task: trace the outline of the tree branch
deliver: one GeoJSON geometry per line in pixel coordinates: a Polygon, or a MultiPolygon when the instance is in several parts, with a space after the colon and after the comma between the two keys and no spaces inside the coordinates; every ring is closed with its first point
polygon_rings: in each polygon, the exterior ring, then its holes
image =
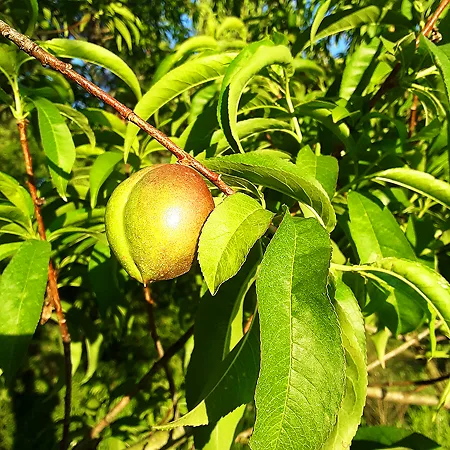
{"type": "Polygon", "coordinates": [[[220,174],[215,173],[199,162],[193,157],[175,144],[163,133],[148,123],[138,116],[130,109],[100,88],[73,70],[71,65],[63,62],[43,49],[27,37],[18,32],[0,19],[0,34],[15,44],[23,51],[41,62],[42,65],[46,65],[61,73],[67,78],[75,82],[88,92],[112,107],[124,118],[137,126],[151,136],[173,154],[177,158],[179,163],[191,166],[208,179],[224,193],[229,196],[234,193],[233,189],[223,182],[220,174]]]}
{"type": "MultiPolygon", "coordinates": [[[[157,330],[154,312],[155,303],[151,295],[151,292],[148,284],[143,287],[144,292],[144,296],[147,303],[147,307],[149,322],[150,331],[158,356],[161,359],[164,355],[164,350],[159,336],[157,330]]],[[[177,402],[176,393],[176,388],[172,373],[167,361],[164,365],[164,369],[169,385],[169,389],[171,394],[173,406],[173,415],[176,415],[176,406],[177,402]]]]}
{"type": "MultiPolygon", "coordinates": [[[[409,405],[434,406],[438,406],[439,400],[436,396],[418,394],[403,392],[389,392],[379,387],[368,387],[367,392],[367,397],[370,398],[380,399],[385,401],[390,402],[409,405]]],[[[447,409],[450,409],[450,404],[442,406],[447,409]]]]}
{"type": "MultiPolygon", "coordinates": [[[[71,406],[72,378],[71,347],[70,349],[71,340],[63,310],[62,309],[57,283],[56,272],[50,259],[48,269],[48,280],[47,291],[51,304],[55,310],[63,343],[64,353],[66,387],[64,409],[63,436],[61,443],[61,449],[66,450],[68,447],[71,406]]],[[[41,201],[38,197],[35,181],[31,155],[29,149],[27,134],[27,121],[24,119],[18,119],[17,123],[27,176],[27,183],[33,202],[35,214],[38,226],[39,235],[42,240],[46,240],[46,233],[44,223],[40,209],[41,201]]]]}
{"type": "Polygon", "coordinates": [[[96,439],[102,431],[114,421],[119,413],[129,404],[131,400],[142,388],[146,386],[156,372],[160,369],[179,351],[183,348],[187,341],[193,334],[194,327],[192,325],[164,354],[164,355],[155,362],[150,369],[138,383],[129,394],[123,397],[117,405],[113,407],[101,421],[91,429],[89,436],[92,439],[96,439]]]}
{"type": "MultiPolygon", "coordinates": [[[[395,349],[388,353],[380,360],[376,360],[371,363],[367,366],[367,371],[369,372],[380,365],[390,359],[400,354],[412,346],[417,344],[431,333],[429,328],[415,336],[407,340],[401,345],[395,349]]],[[[436,322],[436,328],[440,326],[442,322],[436,322]]]]}
{"type": "MultiPolygon", "coordinates": [[[[401,66],[400,62],[397,62],[392,71],[369,102],[369,109],[371,110],[382,96],[391,88],[396,85],[396,78],[401,66]]],[[[419,34],[416,39],[416,49],[419,45],[421,35],[428,37],[436,23],[438,19],[450,2],[450,0],[442,0],[435,12],[430,17],[422,30],[419,34]]]]}
{"type": "Polygon", "coordinates": [[[423,380],[416,380],[396,381],[392,381],[381,383],[370,384],[370,387],[379,387],[384,388],[382,387],[405,386],[427,386],[435,384],[446,380],[450,378],[450,373],[434,378],[423,380]]]}

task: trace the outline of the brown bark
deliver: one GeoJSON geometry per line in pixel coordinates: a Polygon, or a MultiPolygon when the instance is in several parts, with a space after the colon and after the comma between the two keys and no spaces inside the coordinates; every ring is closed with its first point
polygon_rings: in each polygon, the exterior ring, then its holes
{"type": "MultiPolygon", "coordinates": [[[[65,372],[66,386],[63,431],[63,438],[60,447],[64,450],[68,448],[68,437],[70,421],[72,382],[72,370],[70,346],[71,341],[65,317],[62,308],[57,285],[56,271],[50,259],[48,269],[48,276],[47,293],[52,306],[55,310],[58,322],[64,350],[65,372]]],[[[31,155],[29,149],[27,134],[27,122],[24,118],[17,121],[21,146],[25,163],[27,178],[27,184],[33,201],[35,214],[37,222],[39,235],[42,240],[46,240],[46,236],[45,227],[40,208],[42,202],[38,197],[35,181],[31,155]]]]}
{"type": "Polygon", "coordinates": [[[163,133],[136,115],[133,111],[100,88],[73,70],[71,65],[63,62],[40,47],[27,37],[21,34],[0,19],[0,34],[15,44],[22,50],[42,63],[42,65],[46,65],[61,73],[67,78],[75,82],[88,92],[101,100],[115,109],[122,117],[136,125],[151,136],[160,143],[175,156],[177,157],[179,163],[188,165],[195,169],[209,180],[228,196],[235,192],[221,179],[221,175],[213,172],[175,144],[163,133]]]}

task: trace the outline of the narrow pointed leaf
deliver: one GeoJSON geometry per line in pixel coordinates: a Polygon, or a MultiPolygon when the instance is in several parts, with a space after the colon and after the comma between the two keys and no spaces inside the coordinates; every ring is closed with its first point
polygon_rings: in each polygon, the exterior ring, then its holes
{"type": "Polygon", "coordinates": [[[263,209],[257,201],[242,193],[237,193],[228,197],[218,206],[211,213],[203,227],[199,241],[198,257],[203,275],[210,291],[214,295],[222,283],[235,275],[243,264],[250,250],[258,239],[265,233],[273,216],[271,212],[263,209]]]}
{"type": "Polygon", "coordinates": [[[0,171],[0,192],[14,205],[22,211],[25,216],[32,217],[34,214],[34,207],[32,199],[28,191],[22,186],[12,177],[0,171]]]}
{"type": "Polygon", "coordinates": [[[377,272],[380,271],[398,278],[416,291],[428,304],[430,309],[434,311],[438,317],[444,321],[444,326],[450,336],[450,284],[443,276],[418,261],[411,261],[406,259],[396,258],[383,258],[375,262],[370,266],[361,266],[364,270],[377,272]]]}
{"type": "Polygon", "coordinates": [[[374,179],[377,181],[381,181],[394,184],[411,190],[427,197],[439,203],[448,208],[450,208],[450,184],[440,180],[427,173],[407,168],[393,168],[374,174],[374,179]]]}
{"type": "Polygon", "coordinates": [[[72,122],[79,127],[81,131],[85,134],[89,141],[92,147],[95,147],[96,143],[95,135],[90,125],[86,116],[81,112],[76,110],[70,106],[62,104],[58,104],[56,105],[60,112],[62,116],[68,118],[72,122]]]}
{"type": "MultiPolygon", "coordinates": [[[[211,55],[196,59],[188,62],[174,69],[168,73],[152,86],[137,104],[134,110],[135,113],[145,120],[152,116],[156,111],[168,102],[190,88],[203,84],[221,77],[225,72],[228,65],[232,59],[233,54],[226,54],[211,55]]],[[[128,123],[124,147],[125,153],[127,155],[139,130],[138,127],[128,123]]]]}
{"type": "Polygon", "coordinates": [[[293,59],[289,49],[285,46],[275,46],[269,41],[264,41],[253,44],[244,49],[236,59],[229,67],[223,81],[219,99],[218,112],[219,123],[231,147],[236,151],[244,152],[236,129],[237,121],[237,116],[239,101],[246,86],[252,78],[256,74],[265,67],[276,64],[286,67],[288,73],[292,74],[294,70],[293,65],[293,59]]]}
{"type": "Polygon", "coordinates": [[[243,178],[254,183],[276,190],[312,207],[321,218],[328,231],[334,228],[336,221],[334,210],[327,194],[319,182],[310,176],[306,175],[300,167],[288,161],[259,152],[251,152],[243,155],[233,155],[205,160],[204,164],[210,168],[219,172],[243,178]]]}
{"type": "Polygon", "coordinates": [[[2,300],[0,306],[0,314],[2,318],[0,322],[0,365],[7,384],[11,382],[26,353],[29,344],[39,321],[43,303],[45,290],[47,282],[48,266],[50,255],[50,246],[48,242],[37,240],[30,240],[23,243],[2,274],[0,281],[0,291],[2,295],[2,300]]]}
{"type": "Polygon", "coordinates": [[[345,365],[344,352],[338,319],[327,293],[327,280],[331,254],[331,244],[328,234],[315,219],[294,219],[287,213],[267,249],[262,262],[257,283],[257,291],[261,328],[261,368],[255,398],[257,413],[253,435],[250,443],[253,450],[284,450],[321,449],[335,426],[339,409],[344,395],[345,385],[345,365]]]}
{"type": "Polygon", "coordinates": [[[90,204],[92,209],[94,209],[97,203],[97,199],[99,191],[101,187],[108,177],[113,171],[116,164],[123,159],[123,153],[119,152],[105,152],[97,157],[90,171],[90,204]]]}
{"type": "Polygon", "coordinates": [[[84,61],[96,64],[107,69],[124,81],[131,89],[137,98],[141,99],[141,92],[139,82],[136,76],[130,67],[118,56],[112,52],[98,45],[86,41],[55,38],[40,44],[45,48],[49,50],[59,57],[70,58],[78,58],[84,61]]]}
{"type": "Polygon", "coordinates": [[[346,390],[338,416],[336,426],[324,446],[322,450],[346,450],[350,448],[351,441],[356,433],[361,420],[366,398],[367,385],[368,381],[366,363],[366,343],[364,321],[359,305],[350,288],[344,284],[341,280],[337,280],[334,304],[338,317],[342,333],[346,362],[346,390]]]}
{"type": "Polygon", "coordinates": [[[373,201],[359,193],[352,191],[347,196],[350,220],[349,226],[352,238],[355,243],[361,263],[367,263],[372,262],[379,258],[388,257],[400,257],[415,260],[416,256],[411,246],[396,220],[387,207],[382,208],[373,201]]]}
{"type": "Polygon", "coordinates": [[[74,143],[69,129],[58,109],[53,103],[46,99],[41,98],[34,101],[38,114],[39,129],[43,148],[48,160],[49,171],[53,181],[60,196],[66,200],[66,190],[68,182],[76,156],[74,143]]]}
{"type": "Polygon", "coordinates": [[[343,74],[339,92],[339,96],[347,100],[352,96],[370,65],[372,61],[377,53],[381,40],[375,37],[368,42],[362,42],[361,44],[351,56],[347,58],[346,65],[343,74]]]}

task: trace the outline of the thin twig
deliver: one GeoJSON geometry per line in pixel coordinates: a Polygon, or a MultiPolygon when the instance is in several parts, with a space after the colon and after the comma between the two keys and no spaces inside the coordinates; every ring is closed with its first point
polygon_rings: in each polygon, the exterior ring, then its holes
{"type": "Polygon", "coordinates": [[[417,123],[417,114],[418,98],[417,94],[414,94],[413,99],[412,105],[410,109],[410,115],[408,131],[408,137],[411,138],[414,133],[417,123]]]}
{"type": "MultiPolygon", "coordinates": [[[[390,359],[400,354],[405,351],[412,346],[418,344],[419,342],[430,334],[430,329],[428,328],[420,333],[415,337],[413,337],[407,340],[401,345],[395,349],[388,353],[380,360],[376,360],[371,363],[367,366],[367,371],[369,372],[380,365],[390,359]]],[[[440,326],[441,322],[436,322],[436,328],[440,326]]]]}
{"type": "MultiPolygon", "coordinates": [[[[378,387],[367,387],[367,397],[369,398],[380,399],[389,402],[411,405],[432,406],[438,406],[439,400],[436,396],[418,394],[403,392],[389,392],[382,388],[378,387]]],[[[442,406],[447,409],[450,409],[450,404],[442,406]]]]}
{"type": "Polygon", "coordinates": [[[405,386],[427,386],[435,384],[446,380],[450,378],[450,373],[434,378],[423,380],[417,380],[395,381],[390,381],[383,383],[378,383],[370,384],[370,387],[387,387],[400,386],[398,387],[405,386]]]}
{"type": "MultiPolygon", "coordinates": [[[[154,311],[155,303],[152,297],[149,285],[148,284],[143,287],[144,292],[144,296],[147,303],[147,307],[149,322],[150,333],[152,337],[158,356],[161,359],[164,355],[164,350],[157,330],[155,316],[154,311]]],[[[173,415],[176,415],[176,406],[177,402],[176,387],[172,373],[167,361],[164,365],[164,370],[169,384],[169,388],[171,395],[173,406],[173,415]]]]}
{"type": "MultiPolygon", "coordinates": [[[[56,272],[50,259],[48,269],[48,279],[47,292],[53,307],[55,310],[63,343],[65,368],[65,375],[66,387],[64,409],[63,436],[61,443],[61,449],[65,450],[68,448],[71,405],[72,381],[71,347],[70,349],[71,340],[66,321],[62,308],[57,285],[56,272]]],[[[46,234],[45,227],[40,208],[41,200],[38,198],[32,163],[32,158],[29,149],[27,134],[27,121],[21,118],[17,123],[27,176],[27,184],[33,201],[35,214],[38,226],[39,235],[42,240],[46,240],[46,234]]]]}
{"type": "Polygon", "coordinates": [[[187,341],[193,334],[194,327],[192,326],[165,352],[163,357],[158,359],[144,376],[131,391],[128,395],[124,396],[117,405],[110,409],[106,416],[97,423],[91,430],[89,434],[91,439],[96,439],[102,431],[114,421],[119,413],[129,404],[131,400],[142,388],[146,386],[156,372],[160,369],[179,351],[183,348],[187,341]]]}
{"type": "Polygon", "coordinates": [[[119,101],[91,82],[73,70],[70,64],[65,63],[43,49],[27,37],[17,31],[1,20],[0,21],[0,34],[15,44],[26,53],[40,61],[42,65],[46,65],[61,73],[67,78],[75,82],[88,92],[112,107],[123,117],[127,120],[136,125],[151,136],[173,154],[177,158],[179,163],[191,166],[208,179],[224,193],[229,196],[234,193],[233,189],[226,184],[221,178],[221,175],[214,172],[199,162],[192,156],[179,147],[173,142],[163,133],[152,126],[119,101]]]}
{"type": "MultiPolygon", "coordinates": [[[[392,71],[369,102],[369,109],[373,109],[373,108],[380,98],[391,88],[396,85],[396,78],[401,66],[400,62],[397,62],[392,71]]],[[[435,25],[438,19],[450,2],[450,0],[442,0],[435,12],[430,17],[422,30],[419,34],[416,39],[416,47],[418,47],[420,42],[420,36],[423,35],[426,37],[428,37],[435,25]]]]}

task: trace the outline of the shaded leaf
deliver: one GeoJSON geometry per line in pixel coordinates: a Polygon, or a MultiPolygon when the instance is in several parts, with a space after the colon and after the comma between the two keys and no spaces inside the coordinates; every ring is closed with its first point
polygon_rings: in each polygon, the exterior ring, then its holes
{"type": "Polygon", "coordinates": [[[373,174],[376,181],[381,181],[391,183],[411,190],[427,197],[439,203],[448,208],[450,208],[450,184],[440,180],[427,173],[407,168],[394,168],[373,174]]]}
{"type": "Polygon", "coordinates": [[[89,180],[90,184],[90,205],[93,210],[97,203],[98,194],[101,187],[113,171],[116,164],[123,159],[123,153],[110,151],[112,152],[106,152],[98,156],[91,168],[89,180]]]}

